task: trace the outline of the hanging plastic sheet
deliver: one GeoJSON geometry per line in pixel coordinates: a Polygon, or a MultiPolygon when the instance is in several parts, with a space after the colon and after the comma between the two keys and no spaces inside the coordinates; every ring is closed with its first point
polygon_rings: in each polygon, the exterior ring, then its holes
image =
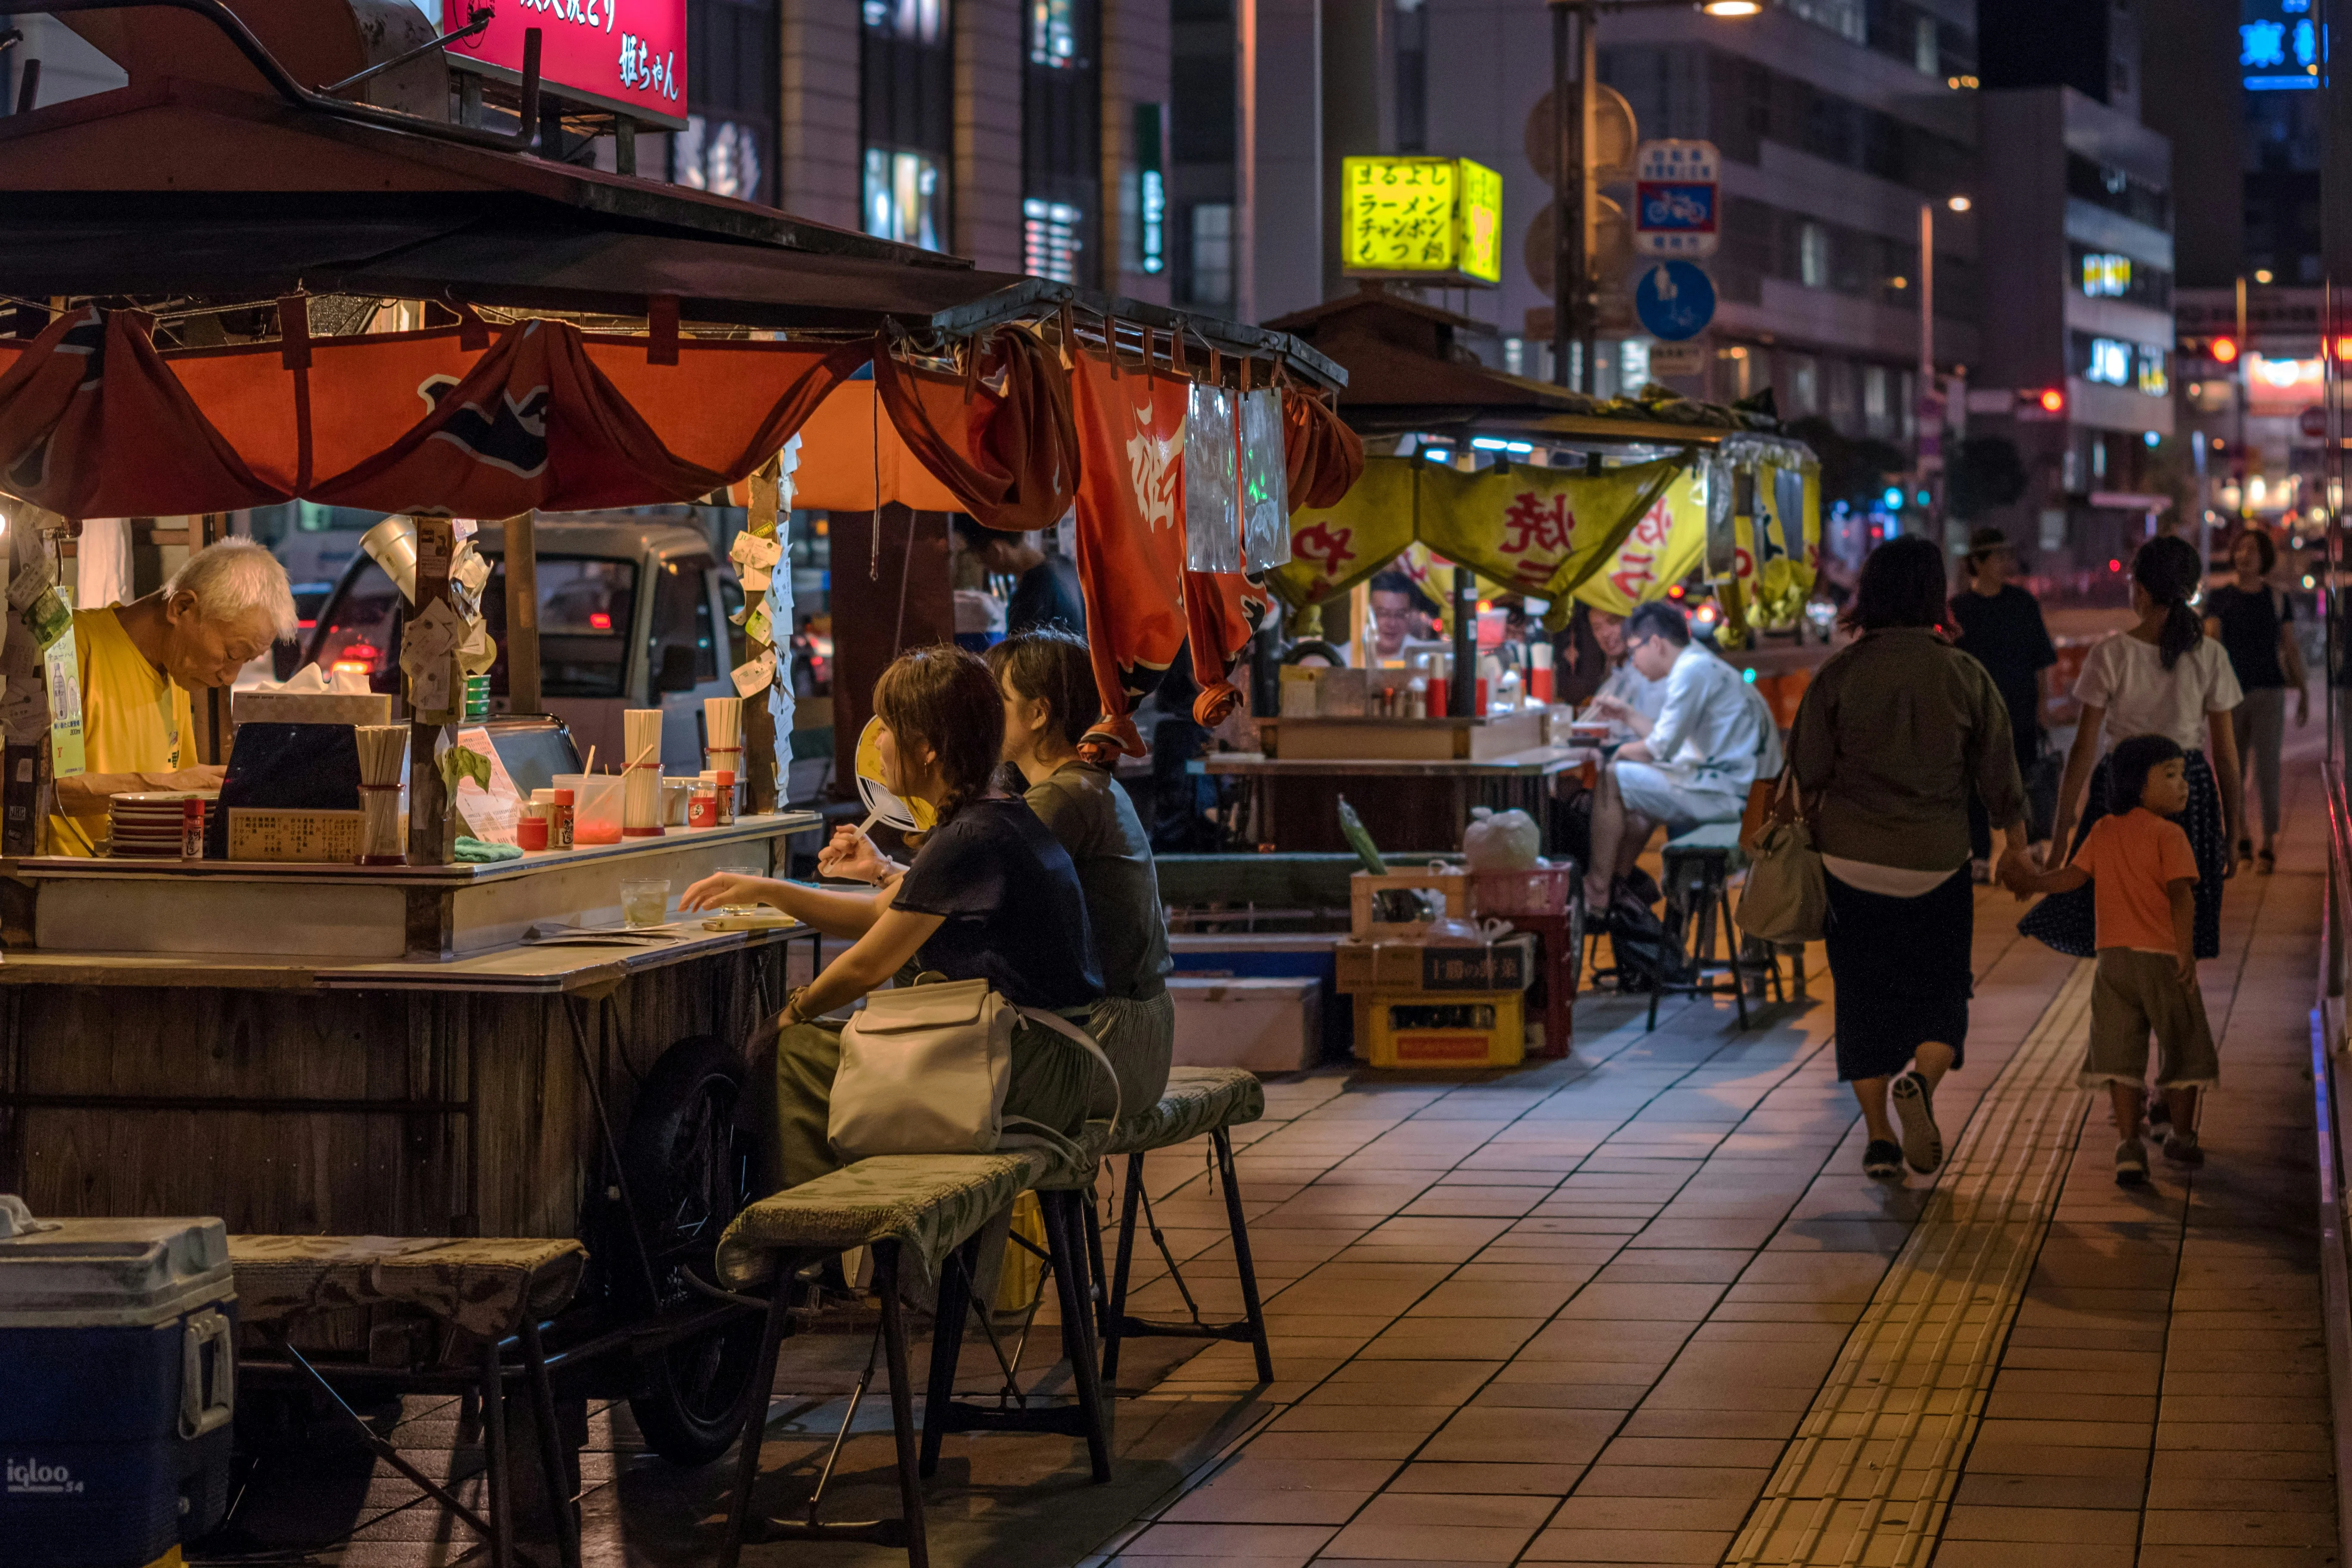
{"type": "Polygon", "coordinates": [[[1243,567],[1236,489],[1236,443],[1234,394],[1222,386],[1195,383],[1191,388],[1182,467],[1187,570],[1196,573],[1239,573],[1243,567]]]}
{"type": "Polygon", "coordinates": [[[1287,487],[1281,393],[1266,387],[1241,394],[1239,412],[1240,440],[1237,459],[1237,488],[1241,516],[1244,564],[1246,572],[1258,573],[1286,563],[1291,558],[1287,487]]]}
{"type": "Polygon", "coordinates": [[[1186,638],[1182,479],[1189,384],[1175,376],[1118,364],[1080,352],[1071,371],[1074,410],[1084,460],[1076,501],[1076,560],[1090,632],[1087,642],[1104,715],[1080,744],[1088,757],[1106,762],[1118,752],[1140,756],[1146,749],[1131,718],[1133,708],[1156,687],[1186,638]]]}

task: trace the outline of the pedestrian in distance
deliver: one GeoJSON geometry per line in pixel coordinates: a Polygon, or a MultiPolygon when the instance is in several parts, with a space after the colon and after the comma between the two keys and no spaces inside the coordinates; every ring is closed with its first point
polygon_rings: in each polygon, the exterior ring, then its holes
{"type": "Polygon", "coordinates": [[[2142,1132],[2149,1036],[2153,1031],[2159,1054],[2157,1088],[2169,1114],[2160,1146],[2167,1163],[2188,1170],[2204,1163],[2197,1131],[2200,1091],[2218,1082],[2218,1056],[2199,985],[2193,931],[2199,862],[2178,819],[2190,805],[2190,786],[2184,751],[2168,735],[2145,733],[2119,742],[2108,758],[2111,811],[2093,825],[2069,865],[2042,872],[2017,866],[2010,884],[2019,890],[2062,894],[2090,888],[2095,900],[2096,957],[2088,1046],[2078,1082],[2085,1089],[2107,1089],[2118,1138],[2114,1173],[2119,1185],[2144,1185],[2149,1173],[2142,1132]]]}
{"type": "Polygon", "coordinates": [[[2262,811],[2263,838],[2258,856],[2242,821],[2235,853],[2240,863],[2253,862],[2262,875],[2275,869],[2275,842],[2280,818],[2280,781],[2286,698],[2291,688],[2295,696],[2297,727],[2309,722],[2309,699],[2304,658],[2292,625],[2293,606],[2285,593],[2266,581],[2278,558],[2275,544],[2263,531],[2249,528],[2232,547],[2235,581],[2209,592],[2203,606],[2207,634],[2222,644],[2244,699],[2232,714],[2232,730],[2242,764],[2251,766],[2262,811]]]}
{"type": "Polygon", "coordinates": [[[1981,663],[1955,648],[1941,633],[1948,613],[1945,555],[1939,544],[1916,535],[1887,541],[1866,558],[1844,620],[1857,639],[1823,664],[1803,696],[1787,748],[1796,802],[1783,795],[1784,809],[1806,811],[1822,865],[1828,905],[1824,942],[1835,987],[1834,1039],[1838,1078],[1853,1086],[1867,1129],[1863,1168],[1872,1178],[1899,1178],[1905,1164],[1924,1174],[1940,1168],[1944,1148],[1932,1101],[1942,1077],[1963,1063],[1972,986],[1974,902],[1968,825],[1970,796],[1979,799],[2005,840],[2003,868],[2028,868],[2024,796],[2003,698],[1981,663]]]}
{"type": "MultiPolygon", "coordinates": [[[[1991,676],[2007,707],[2013,749],[2021,777],[2028,781],[2030,820],[2034,779],[2047,738],[2042,721],[2042,672],[2056,664],[2057,657],[2038,600],[2013,581],[2019,567],[2018,556],[2001,530],[1983,527],[1973,531],[1966,557],[1967,581],[1951,600],[1955,646],[1981,663],[1991,676]]],[[[1971,847],[1979,881],[1990,878],[1991,827],[1981,802],[1971,798],[1969,825],[1971,847]]]]}

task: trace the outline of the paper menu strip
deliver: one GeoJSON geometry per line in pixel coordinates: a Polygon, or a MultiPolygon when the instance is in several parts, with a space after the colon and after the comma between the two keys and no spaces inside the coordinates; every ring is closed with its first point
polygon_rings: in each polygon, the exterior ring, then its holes
{"type": "Polygon", "coordinates": [[[524,804],[485,727],[475,726],[458,730],[456,742],[488,759],[492,778],[488,790],[470,777],[459,779],[456,793],[456,805],[472,837],[490,843],[513,844],[518,840],[518,824],[524,804]]]}

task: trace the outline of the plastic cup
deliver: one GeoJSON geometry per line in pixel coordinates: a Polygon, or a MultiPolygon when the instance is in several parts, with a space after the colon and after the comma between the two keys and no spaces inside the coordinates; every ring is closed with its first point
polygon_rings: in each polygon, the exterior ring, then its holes
{"type": "Polygon", "coordinates": [[[668,879],[627,879],[621,882],[621,904],[625,923],[632,928],[656,927],[667,923],[669,884],[668,879]]]}
{"type": "Polygon", "coordinates": [[[569,789],[574,793],[574,819],[572,843],[576,846],[616,844],[622,840],[624,774],[555,774],[554,786],[560,790],[569,789]]]}

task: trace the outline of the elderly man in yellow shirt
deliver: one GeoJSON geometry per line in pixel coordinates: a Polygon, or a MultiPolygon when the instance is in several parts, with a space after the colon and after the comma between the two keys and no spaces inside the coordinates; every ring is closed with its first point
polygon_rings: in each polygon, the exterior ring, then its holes
{"type": "Polygon", "coordinates": [[[106,836],[109,796],[134,792],[218,788],[226,769],[182,763],[194,752],[193,689],[230,687],[245,665],[297,631],[296,612],[287,573],[267,549],[249,541],[226,539],[194,554],[160,590],[129,604],[76,612],[73,617],[81,693],[86,772],[56,780],[58,813],[50,817],[50,854],[91,856],[106,836]]]}

